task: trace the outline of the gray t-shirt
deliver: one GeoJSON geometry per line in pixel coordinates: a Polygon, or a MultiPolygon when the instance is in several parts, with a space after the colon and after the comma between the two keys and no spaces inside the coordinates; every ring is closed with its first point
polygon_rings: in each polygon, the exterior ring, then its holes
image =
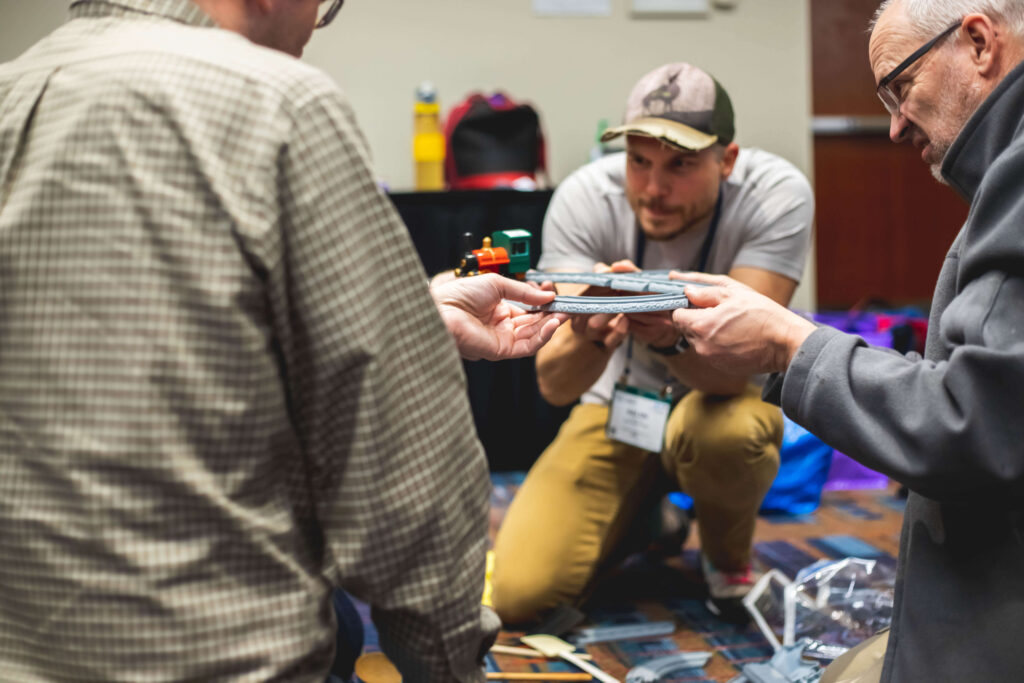
{"type": "MultiPolygon", "coordinates": [[[[642,260],[635,254],[638,226],[625,194],[626,153],[622,152],[601,158],[575,171],[558,186],[544,219],[540,270],[590,272],[595,264],[630,259],[645,269],[696,269],[700,252],[711,218],[669,241],[647,241],[642,260]]],[[[706,271],[710,273],[726,273],[737,265],[771,271],[800,282],[812,231],[814,201],[811,187],[800,171],[780,157],[758,149],[741,149],[731,176],[722,184],[722,208],[706,271]]],[[[663,362],[640,343],[633,344],[629,384],[651,389],[661,389],[669,376],[663,362]]],[[[624,343],[615,353],[599,380],[582,396],[582,402],[608,404],[615,383],[625,367],[628,343],[624,343]]],[[[675,391],[682,392],[686,389],[673,381],[675,391]]]]}

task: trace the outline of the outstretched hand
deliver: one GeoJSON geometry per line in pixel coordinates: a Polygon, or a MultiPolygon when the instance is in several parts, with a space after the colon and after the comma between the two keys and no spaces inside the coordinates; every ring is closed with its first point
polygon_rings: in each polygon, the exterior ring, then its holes
{"type": "Polygon", "coordinates": [[[785,371],[802,342],[817,328],[814,324],[747,286],[726,276],[672,272],[669,277],[711,285],[706,287],[688,286],[685,291],[692,308],[676,309],[672,316],[673,322],[697,354],[719,369],[749,374],[785,371]]]}
{"type": "Polygon", "coordinates": [[[556,296],[553,291],[493,274],[487,274],[431,284],[431,293],[439,312],[461,355],[468,360],[499,360],[532,355],[549,340],[557,328],[568,317],[564,314],[529,313],[509,303],[514,301],[533,306],[548,303],[556,296]]]}
{"type": "MultiPolygon", "coordinates": [[[[629,322],[624,314],[602,314],[578,314],[571,316],[572,330],[576,335],[609,351],[616,349],[626,337],[629,332],[629,322]]],[[[595,264],[593,268],[594,273],[627,272],[634,272],[639,270],[631,261],[623,260],[609,265],[602,263],[595,264]]],[[[620,291],[601,286],[591,285],[579,292],[581,296],[607,297],[621,295],[620,291]]]]}

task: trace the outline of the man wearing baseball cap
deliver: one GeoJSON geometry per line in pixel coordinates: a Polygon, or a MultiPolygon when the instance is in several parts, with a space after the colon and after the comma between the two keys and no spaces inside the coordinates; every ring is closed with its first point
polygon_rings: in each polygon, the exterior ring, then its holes
{"type": "MultiPolygon", "coordinates": [[[[493,601],[506,623],[530,621],[561,604],[577,605],[587,598],[605,570],[649,538],[639,531],[668,490],[680,489],[693,498],[701,536],[702,563],[709,590],[709,608],[731,622],[745,619],[741,599],[752,586],[751,545],[758,507],[777,473],[783,422],[779,409],[763,402],[753,377],[714,370],[690,353],[666,313],[577,316],[536,357],[541,394],[554,405],[579,402],[553,442],[539,458],[512,503],[496,539],[493,601]]],[[[603,140],[626,136],[626,151],[604,157],[575,171],[557,188],[543,224],[542,271],[618,271],[675,269],[727,274],[786,305],[802,275],[813,220],[813,196],[806,178],[790,163],[764,151],[737,147],[732,105],[723,87],[705,71],[684,62],[659,66],[639,80],[629,96],[623,125],[606,131],[603,140]]],[[[562,285],[560,293],[575,294],[584,288],[562,285]]]]}

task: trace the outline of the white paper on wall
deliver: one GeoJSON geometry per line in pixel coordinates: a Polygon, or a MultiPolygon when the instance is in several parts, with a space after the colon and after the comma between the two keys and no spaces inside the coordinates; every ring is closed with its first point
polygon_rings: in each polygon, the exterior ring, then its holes
{"type": "Polygon", "coordinates": [[[707,14],[710,10],[710,0],[632,0],[632,13],[683,14],[707,14]]]}
{"type": "Polygon", "coordinates": [[[611,0],[533,0],[533,10],[535,15],[542,16],[611,16],[611,0]]]}

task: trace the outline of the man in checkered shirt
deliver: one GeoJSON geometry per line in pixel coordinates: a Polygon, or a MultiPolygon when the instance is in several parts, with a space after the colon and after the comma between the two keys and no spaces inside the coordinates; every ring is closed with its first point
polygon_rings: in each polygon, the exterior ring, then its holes
{"type": "Polygon", "coordinates": [[[539,304],[553,296],[491,276],[428,293],[424,272],[398,216],[374,183],[365,142],[340,91],[324,74],[296,60],[315,25],[328,22],[341,4],[302,0],[81,0],[71,5],[71,20],[13,62],[0,65],[0,680],[258,680],[323,681],[332,659],[335,627],[329,595],[339,585],[370,602],[383,647],[409,681],[482,681],[481,650],[498,625],[481,607],[489,482],[466,398],[461,367],[437,308],[467,358],[528,354],[549,337],[558,321],[512,318],[502,296],[539,304]]]}

